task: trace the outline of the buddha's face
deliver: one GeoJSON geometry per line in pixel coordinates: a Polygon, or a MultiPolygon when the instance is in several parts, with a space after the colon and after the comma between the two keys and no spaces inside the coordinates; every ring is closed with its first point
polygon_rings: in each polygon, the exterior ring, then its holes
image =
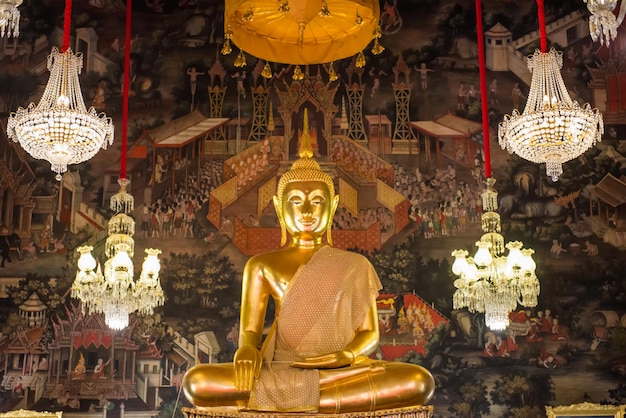
{"type": "Polygon", "coordinates": [[[333,205],[327,185],[321,181],[299,181],[287,184],[284,190],[282,202],[282,211],[286,228],[288,233],[295,238],[303,240],[309,240],[319,238],[325,232],[331,221],[333,205]]]}

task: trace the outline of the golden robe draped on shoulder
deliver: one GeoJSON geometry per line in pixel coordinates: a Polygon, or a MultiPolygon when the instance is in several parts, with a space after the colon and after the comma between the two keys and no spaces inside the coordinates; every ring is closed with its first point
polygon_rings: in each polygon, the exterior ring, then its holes
{"type": "Polygon", "coordinates": [[[282,305],[262,349],[264,362],[259,378],[255,381],[248,408],[255,410],[293,412],[317,411],[319,404],[319,373],[317,369],[301,369],[290,366],[294,361],[342,350],[353,340],[356,330],[364,320],[366,314],[375,300],[381,285],[374,268],[363,255],[325,246],[318,250],[307,264],[300,267],[289,284],[282,301],[282,305]]]}

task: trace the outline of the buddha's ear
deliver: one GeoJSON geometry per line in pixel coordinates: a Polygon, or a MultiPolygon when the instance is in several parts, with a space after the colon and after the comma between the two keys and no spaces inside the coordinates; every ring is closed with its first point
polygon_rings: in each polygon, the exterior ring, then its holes
{"type": "Polygon", "coordinates": [[[331,231],[334,217],[334,215],[338,206],[339,200],[339,195],[335,195],[332,200],[331,205],[329,220],[329,224],[327,227],[326,232],[328,245],[332,246],[333,244],[331,231]]]}
{"type": "Polygon", "coordinates": [[[274,195],[272,198],[273,203],[274,205],[275,211],[278,215],[279,213],[281,208],[279,206],[278,196],[274,195]]]}
{"type": "Polygon", "coordinates": [[[338,206],[339,200],[339,195],[335,195],[332,200],[331,209],[331,220],[332,222],[332,217],[334,217],[334,215],[338,206]]]}
{"type": "Polygon", "coordinates": [[[286,235],[286,227],[283,216],[282,215],[282,209],[277,196],[276,195],[272,198],[275,209],[275,212],[277,216],[281,230],[281,238],[280,245],[281,247],[285,245],[287,240],[286,235]]]}

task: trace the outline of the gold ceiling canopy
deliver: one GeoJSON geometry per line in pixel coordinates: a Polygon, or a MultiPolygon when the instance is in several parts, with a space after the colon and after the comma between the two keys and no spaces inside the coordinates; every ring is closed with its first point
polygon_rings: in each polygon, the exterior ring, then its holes
{"type": "Polygon", "coordinates": [[[379,0],[226,0],[225,9],[225,29],[226,37],[242,50],[267,61],[289,64],[313,64],[330,62],[355,55],[364,49],[377,35],[380,12],[379,0]]]}

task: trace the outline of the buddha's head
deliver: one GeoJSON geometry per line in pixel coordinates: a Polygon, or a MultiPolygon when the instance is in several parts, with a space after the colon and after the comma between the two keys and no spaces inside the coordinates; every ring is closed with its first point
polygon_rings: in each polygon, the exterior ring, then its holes
{"type": "Polygon", "coordinates": [[[322,170],[314,158],[308,134],[307,112],[305,108],[305,121],[299,154],[300,158],[294,162],[291,168],[282,175],[278,183],[277,192],[273,199],[276,211],[281,228],[281,246],[285,244],[287,231],[294,239],[300,240],[313,241],[321,240],[323,233],[327,232],[327,241],[332,246],[332,238],[330,232],[335,211],[338,205],[339,196],[335,194],[335,190],[332,178],[322,170]]]}

